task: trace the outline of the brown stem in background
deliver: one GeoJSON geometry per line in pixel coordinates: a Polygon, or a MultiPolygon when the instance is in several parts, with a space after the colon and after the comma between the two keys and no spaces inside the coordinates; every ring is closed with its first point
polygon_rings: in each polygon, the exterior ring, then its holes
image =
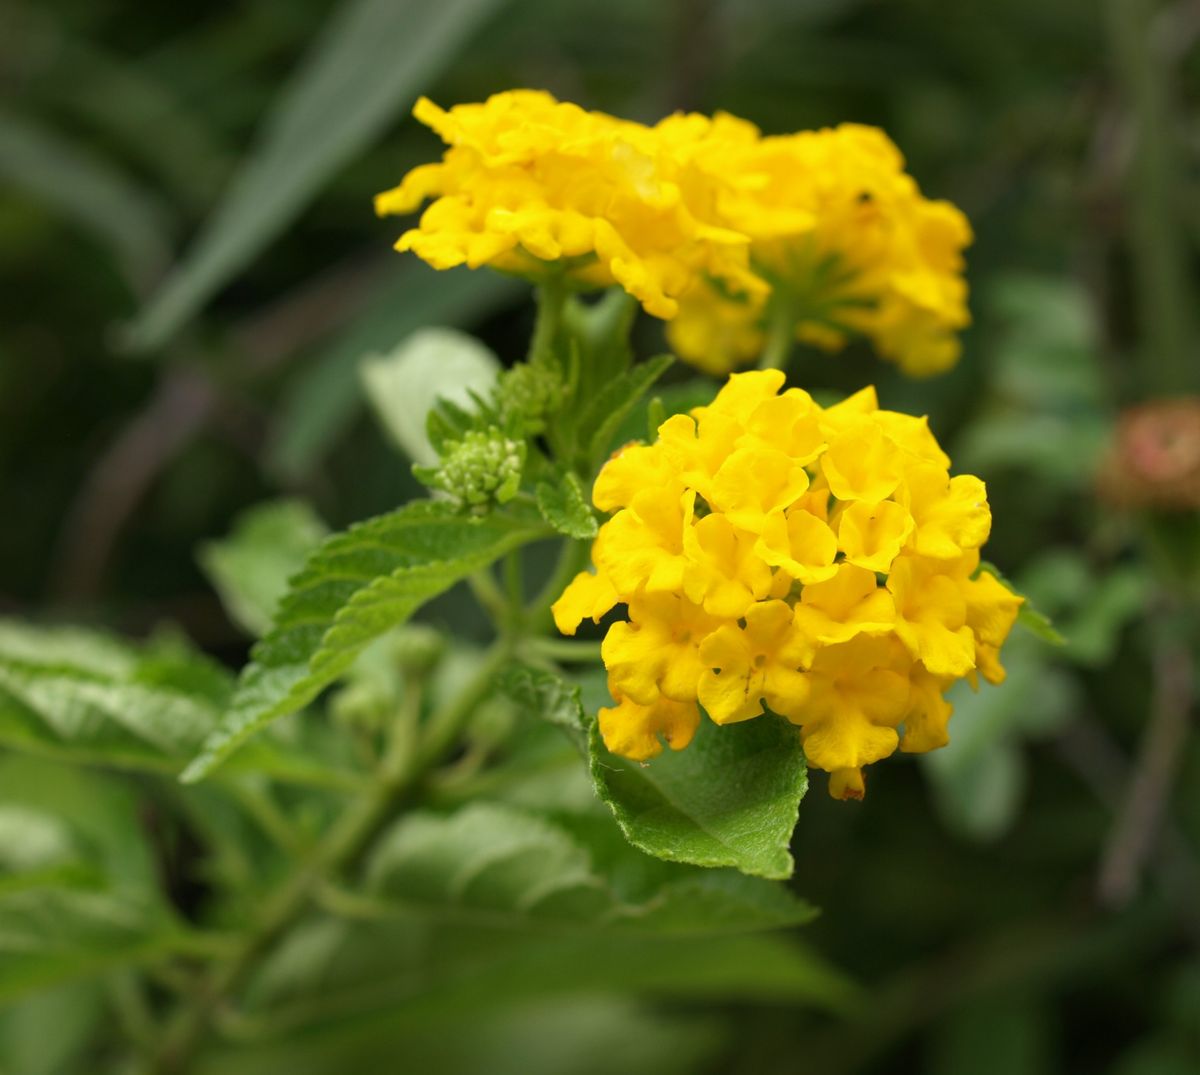
{"type": "Polygon", "coordinates": [[[1161,829],[1167,803],[1181,763],[1189,726],[1193,695],[1191,655],[1186,647],[1173,640],[1160,639],[1154,659],[1154,692],[1149,722],[1146,726],[1137,762],[1101,864],[1099,883],[1100,898],[1106,905],[1117,907],[1125,906],[1137,893],[1145,865],[1161,829]]]}

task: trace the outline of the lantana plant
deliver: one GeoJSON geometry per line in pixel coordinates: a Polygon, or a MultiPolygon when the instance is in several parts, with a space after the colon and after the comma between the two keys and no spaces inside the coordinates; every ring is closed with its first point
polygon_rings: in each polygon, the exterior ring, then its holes
{"type": "MultiPolygon", "coordinates": [[[[981,554],[992,522],[983,481],[954,469],[925,418],[882,408],[873,387],[821,403],[785,375],[798,342],[833,351],[855,337],[910,375],[936,374],[959,359],[957,333],[968,321],[962,254],[971,230],[957,207],[924,198],[885,134],[859,125],[769,138],[736,116],[673,115],[652,127],[588,111],[530,90],[444,110],[423,99],[415,112],[449,147],[376,200],[379,214],[423,212],[396,244],[440,270],[460,266],[515,275],[536,290],[537,319],[527,352],[500,372],[436,402],[425,417],[414,472],[429,494],[335,535],[295,502],[253,515],[201,555],[233,618],[259,637],[237,681],[175,636],[141,649],[79,633],[4,627],[0,644],[5,740],[57,758],[96,759],[166,777],[214,848],[208,867],[225,894],[210,918],[253,923],[230,939],[156,904],[122,916],[86,902],[55,915],[160,962],[164,988],[179,993],[152,1039],[153,1071],[183,1071],[218,1022],[244,1030],[311,937],[312,915],[378,922],[413,913],[587,926],[608,944],[628,932],[676,937],[803,923],[813,910],[782,884],[795,868],[789,845],[812,767],[839,801],[864,797],[868,768],[899,752],[931,752],[955,734],[945,691],[958,680],[1002,684],[1004,640],[1029,608],[981,554]],[[666,338],[681,359],[718,378],[656,387],[675,357],[635,357],[630,332],[639,309],[666,324],[666,338]],[[448,637],[422,608],[461,583],[477,606],[473,639],[448,637]],[[569,754],[569,767],[548,784],[540,765],[554,743],[569,754]]],[[[375,968],[382,952],[363,948],[356,957],[375,968]]]]}

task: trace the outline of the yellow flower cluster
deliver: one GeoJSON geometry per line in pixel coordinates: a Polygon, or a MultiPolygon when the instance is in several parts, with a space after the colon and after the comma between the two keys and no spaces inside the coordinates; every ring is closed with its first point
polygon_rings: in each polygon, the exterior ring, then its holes
{"type": "Polygon", "coordinates": [[[485,265],[534,277],[545,274],[548,263],[559,263],[578,284],[599,287],[619,284],[655,316],[671,319],[678,311],[678,297],[699,279],[714,279],[735,290],[756,294],[765,287],[748,269],[748,238],[718,223],[712,183],[702,182],[692,161],[710,124],[671,123],[669,132],[660,136],[645,126],[559,102],[546,92],[522,90],[496,94],[482,104],[459,105],[446,112],[422,97],[413,113],[450,145],[441,162],[415,167],[397,188],[376,197],[376,210],[380,215],[412,213],[428,198],[434,199],[417,226],[402,235],[396,249],[413,251],[437,269],[485,265]]]}
{"type": "Polygon", "coordinates": [[[757,717],[768,707],[800,727],[809,764],[831,772],[830,792],[839,798],[862,797],[862,767],[900,750],[922,753],[945,744],[951,708],[942,694],[959,677],[1004,679],[998,656],[1023,601],[990,573],[977,571],[991,520],[983,483],[972,475],[949,476],[949,461],[923,420],[880,409],[870,387],[833,407],[821,408],[800,388],[783,391],[784,373],[771,370],[733,374],[712,404],[664,421],[653,444],[629,444],[605,463],[592,493],[597,508],[615,514],[603,525],[592,549],[596,573],[582,572],[552,608],[559,630],[572,635],[585,617],[598,621],[619,603],[627,606],[629,619],[610,626],[601,648],[615,707],[600,710],[599,727],[610,750],[639,761],[661,752],[660,735],[676,751],[691,742],[703,709],[718,726],[757,717]]]}
{"type": "Polygon", "coordinates": [[[396,243],[438,268],[487,265],[535,278],[563,270],[579,287],[622,286],[654,316],[669,320],[672,343],[685,359],[718,374],[753,359],[763,346],[766,323],[785,319],[784,331],[825,347],[838,347],[850,333],[868,336],[881,355],[917,375],[946,369],[958,356],[956,332],[968,322],[962,254],[971,237],[967,220],[953,205],[923,198],[895,146],[877,129],[855,125],[766,138],[752,124],[729,115],[676,114],[651,127],[562,103],[543,92],[521,89],[445,111],[423,98],[413,111],[450,146],[441,161],[417,167],[375,202],[379,214],[409,214],[431,199],[418,224],[396,243]]]}
{"type": "Polygon", "coordinates": [[[727,155],[727,166],[741,174],[742,196],[726,204],[727,225],[751,238],[751,267],[772,286],[769,295],[759,291],[738,292],[704,283],[689,291],[668,333],[680,354],[713,372],[726,372],[757,357],[769,322],[781,317],[799,339],[829,349],[841,348],[851,332],[868,337],[879,354],[915,377],[940,372],[956,363],[961,348],[956,333],[970,322],[962,252],[973,238],[967,218],[949,202],[926,200],[904,168],[903,156],[886,135],[876,128],[846,123],[836,128],[756,139],[727,155]]]}

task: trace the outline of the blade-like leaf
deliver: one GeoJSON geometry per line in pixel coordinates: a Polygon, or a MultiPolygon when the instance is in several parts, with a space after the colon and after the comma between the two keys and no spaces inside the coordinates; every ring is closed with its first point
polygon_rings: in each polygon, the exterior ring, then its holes
{"type": "Polygon", "coordinates": [[[326,534],[326,527],[307,503],[297,500],[278,500],[255,506],[238,517],[230,534],[221,540],[205,543],[198,552],[198,560],[217,590],[231,619],[253,636],[261,636],[270,626],[276,605],[287,589],[288,579],[301,569],[307,556],[326,534]]]}
{"type": "Polygon", "coordinates": [[[284,92],[256,150],[250,156],[189,253],[138,317],[129,333],[129,346],[142,351],[160,347],[302,210],[335,170],[371,141],[430,82],[492,10],[498,0],[413,0],[401,5],[389,0],[358,0],[338,8],[336,18],[284,92]]]}
{"type": "Polygon", "coordinates": [[[591,772],[599,794],[607,802],[628,840],[642,850],[665,860],[707,866],[731,866],[749,875],[778,879],[790,877],[795,866],[787,846],[798,815],[798,805],[807,788],[807,768],[798,730],[780,718],[769,715],[721,728],[704,718],[693,742],[681,752],[666,752],[643,766],[611,754],[602,742],[597,721],[590,728],[591,772]]]}
{"type": "Polygon", "coordinates": [[[528,514],[496,512],[479,518],[465,517],[452,506],[441,502],[413,502],[390,514],[365,522],[327,540],[313,555],[278,608],[273,630],[255,646],[252,663],[244,670],[229,709],[182,776],[185,781],[199,780],[271,720],[303,707],[344,672],[367,643],[408,619],[423,603],[510,550],[544,534],[543,523],[528,514]]]}
{"type": "Polygon", "coordinates": [[[580,480],[573,471],[561,472],[554,481],[539,482],[535,490],[537,505],[542,516],[556,531],[577,539],[588,540],[594,538],[598,530],[598,525],[580,480]]]}
{"type": "Polygon", "coordinates": [[[75,220],[109,247],[135,289],[144,289],[166,264],[166,214],[151,195],[103,160],[86,152],[77,145],[18,117],[0,113],[0,178],[75,220]]]}

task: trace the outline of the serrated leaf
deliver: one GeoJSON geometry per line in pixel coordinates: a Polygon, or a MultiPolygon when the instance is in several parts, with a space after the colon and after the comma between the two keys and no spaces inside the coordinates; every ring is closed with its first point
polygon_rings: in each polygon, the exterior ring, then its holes
{"type": "Polygon", "coordinates": [[[625,841],[610,818],[598,815],[592,824],[575,824],[499,803],[475,801],[452,815],[414,814],[402,819],[379,843],[368,870],[372,889],[407,911],[477,923],[553,922],[559,925],[664,934],[701,935],[779,928],[808,922],[816,912],[782,886],[729,871],[715,871],[662,862],[642,854],[625,841]]]}
{"type": "Polygon", "coordinates": [[[592,777],[602,798],[607,802],[628,840],[640,849],[665,860],[711,867],[730,866],[752,876],[786,880],[795,868],[788,846],[807,784],[807,768],[798,730],[779,717],[766,716],[721,728],[704,718],[692,743],[680,752],[667,752],[642,765],[610,753],[602,742],[597,721],[591,724],[589,739],[592,777]]]}
{"type": "Polygon", "coordinates": [[[986,561],[980,561],[979,569],[993,575],[1000,582],[1015,594],[1025,599],[1018,612],[1017,623],[1032,634],[1044,641],[1057,646],[1065,645],[1067,640],[1054,626],[1049,617],[1034,606],[1030,598],[1015,587],[994,564],[986,561]]]}
{"type": "Polygon", "coordinates": [[[531,515],[495,512],[481,517],[465,517],[451,504],[424,501],[410,503],[397,511],[360,524],[327,540],[312,556],[279,607],[272,631],[253,648],[252,661],[242,673],[231,705],[181,778],[189,782],[203,778],[250,737],[275,719],[303,707],[340,676],[369,642],[408,619],[422,604],[509,551],[544,534],[544,525],[531,515]]]}
{"type": "Polygon", "coordinates": [[[416,464],[428,466],[437,463],[438,452],[427,429],[427,418],[439,399],[446,401],[457,408],[471,402],[477,392],[491,389],[501,365],[489,349],[469,335],[447,328],[426,328],[412,334],[388,354],[366,358],[360,367],[360,375],[368,398],[381,424],[393,440],[416,464]]]}
{"type": "Polygon", "coordinates": [[[593,396],[578,418],[577,429],[578,442],[583,448],[589,460],[597,461],[605,456],[611,447],[612,439],[626,417],[674,361],[672,355],[660,355],[637,365],[613,379],[593,396]]]}
{"type": "Polygon", "coordinates": [[[142,311],[129,332],[129,346],[142,351],[160,347],[304,208],[330,175],[376,136],[391,119],[403,111],[496,5],[496,0],[422,0],[398,6],[390,0],[358,0],[338,8],[334,19],[280,97],[255,150],[250,153],[194,245],[142,311]]]}
{"type": "Polygon", "coordinates": [[[594,538],[598,530],[598,524],[580,480],[574,472],[567,471],[560,474],[554,482],[539,482],[535,491],[537,506],[543,518],[558,532],[577,539],[588,540],[594,538]]]}
{"type": "Polygon", "coordinates": [[[288,579],[301,569],[306,558],[328,532],[326,527],[306,502],[290,499],[267,502],[249,509],[237,517],[229,536],[200,546],[197,558],[216,589],[230,618],[256,638],[269,629],[276,605],[287,589],[288,579]]]}
{"type": "Polygon", "coordinates": [[[497,678],[497,687],[515,703],[521,711],[535,718],[543,719],[561,729],[583,754],[587,754],[588,726],[582,705],[580,687],[547,670],[514,661],[504,668],[497,678]]]}

